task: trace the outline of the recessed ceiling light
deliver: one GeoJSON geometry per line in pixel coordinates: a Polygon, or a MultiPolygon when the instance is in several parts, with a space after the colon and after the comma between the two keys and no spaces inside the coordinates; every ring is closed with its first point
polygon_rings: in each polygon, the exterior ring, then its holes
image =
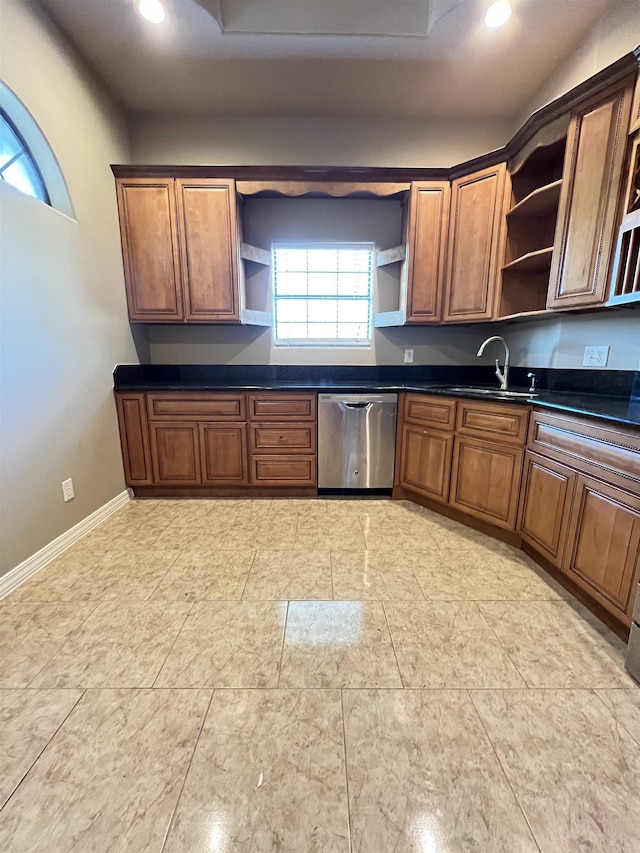
{"type": "Polygon", "coordinates": [[[150,22],[158,24],[163,22],[165,20],[166,14],[163,4],[158,0],[139,0],[138,5],[138,11],[144,18],[150,22]]]}
{"type": "Polygon", "coordinates": [[[488,9],[485,15],[485,23],[488,28],[496,28],[504,25],[510,18],[512,14],[512,8],[509,0],[496,0],[488,9]]]}

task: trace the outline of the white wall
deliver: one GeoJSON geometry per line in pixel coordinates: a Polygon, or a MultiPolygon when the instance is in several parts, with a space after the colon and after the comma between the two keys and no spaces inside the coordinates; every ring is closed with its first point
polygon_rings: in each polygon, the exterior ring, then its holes
{"type": "Polygon", "coordinates": [[[113,178],[108,164],[129,159],[128,137],[123,120],[68,47],[34,6],[23,0],[0,0],[0,70],[3,80],[24,103],[48,139],[65,176],[77,219],[73,220],[0,182],[1,228],[1,362],[0,409],[2,421],[1,492],[2,575],[122,491],[124,483],[110,373],[117,362],[137,362],[127,318],[113,178]],[[62,499],[61,480],[72,476],[77,497],[66,505],[62,499]]]}

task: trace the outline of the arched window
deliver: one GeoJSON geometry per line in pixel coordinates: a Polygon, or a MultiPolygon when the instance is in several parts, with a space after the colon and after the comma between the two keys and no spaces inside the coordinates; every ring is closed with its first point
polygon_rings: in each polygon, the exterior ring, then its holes
{"type": "Polygon", "coordinates": [[[4,112],[0,109],[0,178],[25,193],[50,205],[50,200],[44,182],[34,158],[17,129],[4,112]]]}
{"type": "Polygon", "coordinates": [[[55,156],[46,138],[27,108],[17,96],[0,80],[0,180],[45,203],[70,217],[74,216],[73,208],[62,172],[55,156]]]}

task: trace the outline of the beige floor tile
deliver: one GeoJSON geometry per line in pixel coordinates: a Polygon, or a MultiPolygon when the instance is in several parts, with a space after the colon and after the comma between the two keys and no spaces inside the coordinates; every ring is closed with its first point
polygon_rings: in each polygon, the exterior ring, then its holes
{"type": "Polygon", "coordinates": [[[214,514],[222,515],[226,512],[235,514],[238,518],[246,520],[256,520],[269,517],[272,499],[259,499],[253,498],[249,499],[235,498],[226,499],[220,498],[212,501],[214,514]]]}
{"type": "Polygon", "coordinates": [[[151,687],[191,607],[189,603],[172,601],[136,602],[115,601],[100,603],[89,617],[52,658],[32,683],[33,687],[151,687]]]}
{"type": "Polygon", "coordinates": [[[347,853],[349,849],[341,706],[338,691],[230,690],[215,692],[163,853],[195,853],[199,851],[236,851],[244,853],[271,853],[288,851],[304,853],[347,853]]]}
{"type": "Polygon", "coordinates": [[[528,602],[482,602],[478,605],[522,675],[529,687],[586,688],[632,686],[631,678],[624,672],[622,654],[617,643],[609,642],[568,604],[562,601],[532,601],[528,602]]]}
{"type": "Polygon", "coordinates": [[[374,517],[384,519],[388,517],[388,508],[391,503],[388,499],[337,498],[336,498],[329,497],[326,501],[326,507],[327,515],[332,518],[339,517],[337,518],[348,517],[352,518],[359,517],[374,517]]]}
{"type": "Polygon", "coordinates": [[[640,744],[640,686],[627,689],[604,689],[595,691],[598,696],[618,722],[623,725],[635,740],[640,744]]]}
{"type": "Polygon", "coordinates": [[[400,523],[395,519],[364,518],[361,521],[367,550],[402,549],[435,550],[436,545],[429,531],[425,528],[421,530],[415,530],[411,521],[400,523]]]}
{"type": "Polygon", "coordinates": [[[177,550],[170,551],[151,549],[145,553],[136,552],[114,556],[108,556],[98,560],[77,579],[73,585],[60,593],[58,597],[60,601],[107,600],[119,599],[132,600],[146,600],[151,596],[161,580],[178,558],[181,552],[177,550]]]}
{"type": "Polygon", "coordinates": [[[244,589],[243,599],[264,600],[285,600],[289,599],[328,600],[332,598],[331,568],[330,554],[329,550],[258,550],[244,589]]]}
{"type": "Polygon", "coordinates": [[[229,600],[241,598],[255,554],[252,550],[235,550],[223,551],[216,549],[195,547],[183,552],[163,577],[152,596],[152,600],[161,599],[185,600],[222,599],[229,600]]]}
{"type": "Polygon", "coordinates": [[[127,851],[131,853],[160,853],[211,695],[209,691],[99,690],[86,693],[3,810],[0,826],[0,849],[14,853],[75,853],[127,851]]]}
{"type": "Polygon", "coordinates": [[[271,501],[268,513],[269,517],[275,517],[284,516],[289,517],[299,515],[306,517],[326,517],[327,513],[326,501],[321,498],[300,498],[296,499],[280,498],[275,498],[271,501]]]}
{"type": "Polygon", "coordinates": [[[426,554],[422,564],[414,570],[424,596],[427,600],[514,600],[515,596],[508,586],[496,571],[484,560],[476,556],[474,551],[442,551],[426,554]]]}
{"type": "Polygon", "coordinates": [[[295,539],[295,548],[320,550],[324,549],[341,548],[365,549],[365,542],[360,519],[356,517],[328,517],[327,519],[299,517],[295,539]]]}
{"type": "Polygon", "coordinates": [[[97,554],[79,554],[75,552],[67,551],[46,565],[19,587],[10,593],[10,599],[13,604],[19,600],[42,601],[57,601],[99,558],[97,554]]]}
{"type": "Polygon", "coordinates": [[[116,514],[106,520],[92,531],[87,537],[90,542],[97,544],[117,540],[134,543],[138,545],[152,545],[167,528],[175,522],[168,518],[156,518],[154,514],[148,514],[129,517],[116,514]]]}
{"type": "Polygon", "coordinates": [[[81,690],[10,690],[2,689],[0,693],[0,810],[82,695],[81,690]]]}
{"type": "Polygon", "coordinates": [[[371,550],[355,551],[333,550],[331,554],[334,600],[408,599],[413,600],[424,598],[414,574],[414,560],[407,559],[406,554],[416,555],[424,552],[386,551],[375,551],[371,550]]]}
{"type": "Polygon", "coordinates": [[[294,602],[289,605],[279,687],[398,687],[402,685],[381,602],[348,601],[344,602],[294,602]]]}
{"type": "Polygon", "coordinates": [[[450,691],[345,690],[343,694],[352,848],[353,853],[412,853],[418,851],[469,853],[537,853],[537,848],[512,791],[466,692],[450,691]]]}
{"type": "Polygon", "coordinates": [[[473,601],[438,601],[410,602],[392,601],[384,604],[404,686],[411,688],[524,687],[524,681],[473,601]]]}
{"type": "Polygon", "coordinates": [[[296,534],[297,517],[268,517],[255,519],[243,517],[227,528],[227,532],[219,547],[226,549],[244,549],[248,548],[261,549],[282,549],[293,548],[296,534]]]}
{"type": "Polygon", "coordinates": [[[277,687],[287,607],[286,602],[225,601],[221,602],[199,602],[195,604],[156,681],[155,687],[277,687]]]}
{"type": "Polygon", "coordinates": [[[75,630],[79,628],[95,607],[93,603],[74,604],[51,602],[12,601],[12,595],[0,602],[0,687],[13,688],[26,687],[75,630]]]}
{"type": "Polygon", "coordinates": [[[528,820],[542,853],[557,853],[561,851],[612,851],[618,853],[637,853],[640,841],[640,752],[636,743],[592,691],[542,690],[472,692],[472,699],[528,820]]]}
{"type": "Polygon", "coordinates": [[[571,594],[561,586],[549,575],[526,558],[523,554],[520,558],[505,554],[496,553],[488,556],[484,555],[480,557],[497,574],[516,600],[545,600],[572,599],[571,594]]]}

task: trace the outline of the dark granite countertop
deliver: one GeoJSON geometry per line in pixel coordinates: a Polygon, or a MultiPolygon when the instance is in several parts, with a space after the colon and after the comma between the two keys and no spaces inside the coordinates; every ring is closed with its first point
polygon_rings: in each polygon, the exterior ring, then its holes
{"type": "MultiPolygon", "coordinates": [[[[512,404],[528,404],[640,427],[640,373],[632,371],[602,371],[534,369],[540,390],[538,395],[510,398],[488,395],[479,396],[463,391],[453,391],[451,386],[467,385],[498,390],[491,366],[362,366],[212,365],[118,365],[114,372],[114,388],[118,391],[255,391],[278,390],[301,391],[310,390],[326,393],[382,391],[397,392],[408,390],[475,399],[484,399],[512,404]]],[[[514,367],[511,371],[511,387],[516,390],[527,390],[527,369],[514,367]]]]}

